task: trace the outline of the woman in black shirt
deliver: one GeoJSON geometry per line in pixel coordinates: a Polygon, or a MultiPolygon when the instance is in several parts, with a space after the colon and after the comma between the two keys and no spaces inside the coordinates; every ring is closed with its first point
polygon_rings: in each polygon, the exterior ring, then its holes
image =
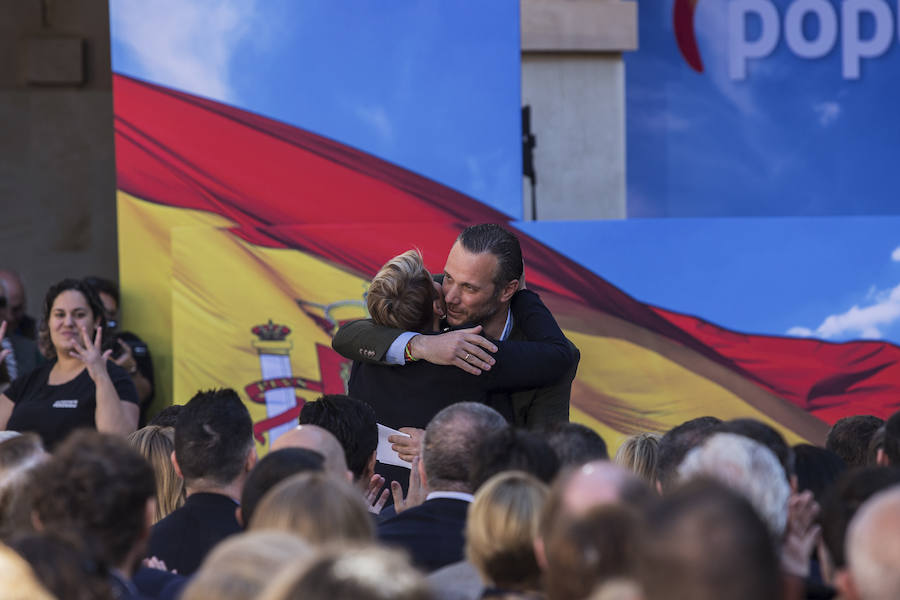
{"type": "Polygon", "coordinates": [[[99,431],[126,435],[136,428],[139,414],[137,392],[127,372],[107,359],[110,352],[101,351],[101,322],[103,310],[95,291],[80,280],[66,279],[50,288],[45,298],[38,342],[50,362],[16,379],[0,398],[0,428],[38,433],[48,448],[52,447],[74,429],[81,427],[94,427],[99,431]]]}

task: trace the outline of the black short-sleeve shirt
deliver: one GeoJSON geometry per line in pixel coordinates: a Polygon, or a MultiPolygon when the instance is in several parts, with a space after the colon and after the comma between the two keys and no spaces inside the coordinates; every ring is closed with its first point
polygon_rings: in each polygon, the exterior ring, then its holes
{"type": "MultiPolygon", "coordinates": [[[[38,368],[12,382],[5,394],[15,405],[7,425],[8,430],[35,432],[40,435],[46,448],[51,448],[75,429],[83,427],[95,428],[96,388],[86,369],[70,381],[59,385],[48,385],[48,378],[55,361],[38,368]]],[[[128,373],[113,362],[107,361],[107,369],[120,400],[137,404],[139,403],[136,389],[128,373]]]]}

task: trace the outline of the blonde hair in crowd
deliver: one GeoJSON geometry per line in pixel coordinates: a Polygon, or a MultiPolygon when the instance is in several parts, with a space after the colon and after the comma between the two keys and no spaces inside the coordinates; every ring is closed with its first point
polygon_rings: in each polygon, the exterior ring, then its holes
{"type": "Polygon", "coordinates": [[[376,324],[412,331],[420,331],[431,322],[433,315],[433,303],[436,298],[436,292],[432,276],[425,267],[421,253],[417,250],[409,250],[393,258],[385,264],[372,280],[366,296],[367,306],[369,313],[376,324]]]}
{"type": "Polygon", "coordinates": [[[534,540],[537,534],[541,511],[549,495],[549,488],[533,476],[520,471],[508,471],[493,476],[480,487],[469,510],[465,532],[466,542],[466,556],[476,568],[485,582],[492,586],[515,591],[532,591],[540,589],[540,570],[534,554],[534,540]]]}
{"type": "Polygon", "coordinates": [[[434,598],[423,575],[410,565],[405,555],[397,551],[375,546],[361,546],[352,548],[327,548],[320,552],[310,561],[302,561],[296,566],[292,565],[283,569],[278,577],[259,596],[259,600],[337,600],[341,599],[366,600],[430,600],[434,598]]]}
{"type": "Polygon", "coordinates": [[[659,443],[661,436],[655,433],[640,433],[628,437],[622,443],[617,451],[613,462],[618,465],[630,470],[649,483],[654,484],[656,479],[659,443]]]}
{"type": "Polygon", "coordinates": [[[250,531],[269,530],[287,531],[300,536],[313,545],[320,545],[326,542],[371,542],[374,538],[374,525],[361,494],[349,483],[321,472],[308,472],[295,475],[283,481],[266,493],[254,512],[249,525],[250,531]]]}
{"type": "Polygon", "coordinates": [[[149,461],[154,471],[156,483],[156,512],[154,518],[154,524],[184,504],[185,498],[184,481],[176,473],[171,461],[171,455],[174,449],[174,429],[170,427],[162,427],[154,425],[149,425],[130,434],[127,439],[130,445],[149,461]]]}
{"type": "Polygon", "coordinates": [[[310,557],[313,553],[307,543],[292,533],[273,531],[254,531],[230,537],[216,546],[206,558],[197,573],[190,581],[180,598],[184,600],[253,600],[285,566],[310,557]]]}

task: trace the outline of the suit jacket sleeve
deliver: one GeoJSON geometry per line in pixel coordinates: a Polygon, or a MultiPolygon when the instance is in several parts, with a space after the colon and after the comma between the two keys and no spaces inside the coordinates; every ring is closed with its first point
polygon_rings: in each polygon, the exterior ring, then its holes
{"type": "Polygon", "coordinates": [[[537,294],[529,290],[521,290],[514,295],[511,306],[517,335],[512,339],[497,343],[496,365],[488,374],[489,390],[513,390],[549,386],[562,379],[577,361],[574,347],[565,337],[552,315],[542,302],[537,294]]]}
{"type": "Polygon", "coordinates": [[[332,348],[347,359],[379,364],[388,364],[385,360],[385,356],[393,341],[405,331],[377,325],[370,319],[362,319],[349,322],[340,327],[332,340],[332,348]]]}

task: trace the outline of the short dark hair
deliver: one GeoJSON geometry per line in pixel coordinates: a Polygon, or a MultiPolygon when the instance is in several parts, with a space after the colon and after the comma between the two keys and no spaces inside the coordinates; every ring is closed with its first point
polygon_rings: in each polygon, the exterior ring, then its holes
{"type": "Polygon", "coordinates": [[[697,478],[678,488],[662,500],[650,518],[650,528],[645,551],[646,558],[641,579],[648,600],[670,598],[674,600],[751,599],[780,597],[779,562],[775,543],[767,527],[748,500],[722,484],[708,479],[697,478]]]}
{"type": "Polygon", "coordinates": [[[28,562],[40,583],[57,598],[65,598],[69,600],[101,600],[114,597],[110,584],[108,566],[93,559],[91,551],[85,547],[86,540],[80,540],[70,532],[45,532],[22,533],[4,541],[28,562]]]}
{"type": "Polygon", "coordinates": [[[154,416],[147,424],[162,427],[170,427],[174,428],[177,422],[178,416],[183,408],[183,405],[174,404],[169,406],[168,406],[154,416]]]}
{"type": "Polygon", "coordinates": [[[896,412],[886,420],[884,427],[884,436],[883,451],[891,466],[900,467],[900,412],[896,412]]]}
{"type": "Polygon", "coordinates": [[[348,470],[352,472],[355,480],[362,476],[373,452],[377,450],[378,440],[377,420],[373,409],[366,402],[341,394],[324,395],[314,402],[307,402],[301,410],[298,422],[302,425],[307,424],[319,426],[333,434],[340,443],[344,451],[348,470]]]}
{"type": "Polygon", "coordinates": [[[808,444],[798,444],[792,447],[794,458],[794,466],[799,492],[808,490],[812,492],[817,503],[821,504],[824,500],[825,495],[830,489],[842,472],[846,470],[846,465],[841,457],[829,450],[808,444]]]}
{"type": "Polygon", "coordinates": [[[825,448],[835,453],[842,458],[848,467],[858,467],[865,466],[867,462],[867,453],[869,442],[876,431],[884,424],[884,420],[871,415],[856,415],[842,418],[835,422],[829,431],[826,439],[825,448]]]}
{"type": "Polygon", "coordinates": [[[840,475],[823,502],[820,520],[822,524],[822,538],[836,568],[846,567],[845,540],[848,525],[859,508],[871,497],[882,490],[900,484],[900,470],[888,467],[864,467],[849,470],[840,475]]]}
{"type": "Polygon", "coordinates": [[[121,437],[80,428],[67,437],[58,447],[53,457],[36,470],[34,484],[34,508],[41,523],[48,529],[71,532],[84,538],[97,554],[96,558],[110,566],[116,566],[129,553],[144,531],[147,501],[155,496],[155,477],[151,465],[121,437]]]}
{"type": "Polygon", "coordinates": [[[471,492],[470,480],[478,446],[481,441],[492,433],[507,427],[507,422],[497,411],[483,404],[472,402],[459,402],[444,408],[434,416],[427,426],[423,441],[422,456],[423,465],[431,490],[471,492]]]}
{"type": "Polygon", "coordinates": [[[242,491],[241,500],[241,516],[245,528],[249,524],[258,503],[269,490],[282,481],[295,474],[311,471],[324,471],[324,458],[320,453],[304,448],[285,448],[271,452],[258,462],[248,476],[242,491]]]}
{"type": "Polygon", "coordinates": [[[96,276],[88,276],[83,280],[97,292],[97,294],[104,293],[110,296],[115,302],[117,306],[120,304],[120,298],[118,285],[111,280],[96,276]]]}
{"type": "Polygon", "coordinates": [[[689,420],[671,429],[661,437],[658,448],[657,477],[664,491],[670,489],[677,481],[677,469],[687,453],[693,448],[702,444],[713,432],[715,427],[723,422],[719,419],[710,415],[689,420]]]}
{"type": "Polygon", "coordinates": [[[38,345],[41,352],[47,359],[54,359],[56,355],[51,339],[49,329],[49,320],[51,311],[56,298],[65,291],[78,291],[83,295],[92,313],[92,319],[103,319],[105,314],[103,306],[94,288],[81,279],[67,278],[51,286],[46,293],[42,306],[41,319],[38,330],[38,345]]]}
{"type": "Polygon", "coordinates": [[[609,460],[607,444],[597,432],[582,424],[571,422],[556,422],[543,427],[541,431],[545,439],[551,447],[559,460],[561,467],[579,466],[595,460],[609,460]]]}
{"type": "Polygon", "coordinates": [[[516,236],[497,224],[488,223],[470,226],[463,230],[457,238],[462,247],[474,254],[489,252],[498,259],[498,267],[494,279],[494,284],[499,288],[511,281],[520,279],[523,272],[523,261],[520,243],[516,236]]]}
{"type": "Polygon", "coordinates": [[[254,444],[251,418],[246,407],[233,389],[226,388],[199,392],[181,409],[176,422],[174,441],[175,455],[186,484],[199,479],[206,479],[221,485],[228,485],[241,474],[246,459],[254,444]]]}
{"type": "Polygon", "coordinates": [[[509,426],[488,435],[478,443],[469,482],[472,490],[476,491],[492,476],[505,471],[522,471],[532,475],[544,483],[549,485],[559,470],[559,461],[549,444],[539,434],[509,426]]]}
{"type": "Polygon", "coordinates": [[[721,423],[716,429],[716,433],[731,433],[751,439],[763,445],[773,452],[784,470],[786,478],[789,482],[794,473],[793,452],[782,435],[773,427],[756,419],[748,418],[738,418],[721,423]]]}

